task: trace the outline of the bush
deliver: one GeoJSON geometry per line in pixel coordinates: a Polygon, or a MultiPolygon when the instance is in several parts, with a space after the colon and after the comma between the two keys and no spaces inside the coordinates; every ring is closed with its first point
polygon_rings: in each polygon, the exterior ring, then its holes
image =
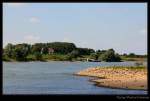
{"type": "Polygon", "coordinates": [[[99,58],[98,54],[94,53],[93,52],[90,56],[90,58],[95,59],[93,60],[98,60],[98,56],[99,58]]]}
{"type": "Polygon", "coordinates": [[[99,60],[101,61],[112,62],[120,62],[121,60],[120,56],[118,55],[120,54],[115,54],[115,51],[112,49],[110,49],[103,54],[99,56],[99,60]]]}
{"type": "Polygon", "coordinates": [[[14,51],[13,57],[18,61],[26,61],[26,59],[27,53],[26,55],[22,49],[17,47],[14,51]]]}
{"type": "Polygon", "coordinates": [[[6,57],[8,56],[3,56],[2,59],[4,61],[10,61],[10,58],[6,57]]]}
{"type": "Polygon", "coordinates": [[[81,55],[79,53],[77,50],[73,50],[70,54],[69,52],[69,56],[72,58],[76,58],[81,55]]]}
{"type": "Polygon", "coordinates": [[[38,52],[33,55],[35,55],[35,59],[40,61],[43,60],[42,55],[38,52]]]}

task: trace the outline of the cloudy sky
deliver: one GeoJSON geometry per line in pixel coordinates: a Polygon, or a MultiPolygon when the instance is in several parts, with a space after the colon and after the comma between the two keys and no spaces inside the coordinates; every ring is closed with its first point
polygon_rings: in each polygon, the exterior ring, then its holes
{"type": "Polygon", "coordinates": [[[52,42],[56,41],[67,42],[71,42],[75,43],[77,47],[86,47],[96,49],[106,49],[113,48],[116,52],[121,53],[129,53],[133,52],[137,54],[147,54],[147,3],[3,3],[3,45],[4,47],[7,43],[11,43],[15,44],[20,43],[24,43],[22,42],[33,44],[39,42],[52,42]]]}

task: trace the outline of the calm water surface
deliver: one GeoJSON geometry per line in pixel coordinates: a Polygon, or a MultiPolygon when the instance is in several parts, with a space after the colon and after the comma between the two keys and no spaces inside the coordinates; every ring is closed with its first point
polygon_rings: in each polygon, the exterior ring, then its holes
{"type": "Polygon", "coordinates": [[[147,94],[147,91],[139,90],[131,90],[115,89],[100,87],[94,86],[92,82],[89,82],[89,78],[87,77],[76,76],[72,75],[73,73],[77,72],[86,68],[98,66],[118,66],[116,65],[125,66],[130,66],[134,65],[134,62],[112,62],[108,63],[104,62],[58,62],[54,61],[56,62],[3,62],[3,93],[6,94],[106,94],[147,94]]]}

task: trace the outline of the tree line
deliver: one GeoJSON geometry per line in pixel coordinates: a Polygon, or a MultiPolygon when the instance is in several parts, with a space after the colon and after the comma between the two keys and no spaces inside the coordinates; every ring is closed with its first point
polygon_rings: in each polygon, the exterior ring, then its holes
{"type": "MultiPolygon", "coordinates": [[[[70,61],[74,59],[80,58],[84,58],[86,56],[87,56],[86,58],[90,58],[96,60],[102,61],[111,62],[121,61],[120,55],[115,52],[114,49],[103,50],[99,50],[95,51],[94,49],[89,48],[85,48],[75,47],[77,46],[73,43],[63,42],[53,42],[49,43],[36,43],[32,45],[30,44],[25,43],[19,44],[14,45],[10,43],[6,45],[6,46],[3,50],[3,60],[6,61],[12,60],[21,61],[39,60],[41,61],[45,59],[43,58],[45,55],[49,56],[56,55],[58,56],[54,58],[61,57],[62,55],[66,56],[65,58],[61,58],[61,60],[66,60],[70,61]],[[52,54],[49,54],[49,49],[53,49],[54,50],[52,54]],[[28,57],[31,55],[30,60],[28,57]]],[[[131,55],[133,55],[132,53],[131,55]]]]}

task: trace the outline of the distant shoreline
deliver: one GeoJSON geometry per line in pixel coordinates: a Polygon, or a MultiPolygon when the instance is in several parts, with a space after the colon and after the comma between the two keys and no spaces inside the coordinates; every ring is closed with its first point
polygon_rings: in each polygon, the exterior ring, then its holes
{"type": "MultiPolygon", "coordinates": [[[[44,58],[40,60],[32,59],[28,59],[20,61],[15,59],[12,59],[7,57],[7,59],[3,59],[2,61],[9,62],[30,62],[34,61],[32,62],[37,61],[43,62],[56,61],[67,61],[72,62],[77,61],[86,62],[87,60],[78,59],[66,60],[65,58],[63,59],[59,59],[63,56],[60,56],[54,59],[46,59],[44,56],[44,58]]],[[[90,61],[87,62],[127,62],[129,61],[130,63],[130,61],[135,62],[147,62],[147,58],[122,58],[121,61],[96,61],[98,60],[90,61]]]]}
{"type": "MultiPolygon", "coordinates": [[[[20,63],[22,62],[28,63],[28,62],[43,62],[44,63],[44,62],[85,62],[86,63],[87,61],[60,61],[58,60],[56,61],[56,60],[37,61],[37,60],[36,61],[2,61],[3,62],[13,63],[13,62],[20,63]]],[[[121,61],[116,63],[121,63],[121,62],[134,62],[137,63],[140,62],[140,63],[147,63],[147,61],[121,61]]],[[[105,61],[101,61],[101,62],[92,62],[92,63],[113,63],[113,62],[105,62],[105,61]]],[[[87,63],[90,63],[91,61],[87,63]]],[[[115,63],[115,62],[114,63],[115,63]]]]}
{"type": "Polygon", "coordinates": [[[143,66],[139,67],[123,67],[120,66],[116,67],[98,67],[90,68],[80,71],[77,73],[74,74],[80,76],[84,76],[95,77],[89,81],[94,82],[94,85],[102,87],[115,88],[119,89],[123,89],[140,90],[147,90],[147,71],[146,67],[143,66]]]}
{"type": "MultiPolygon", "coordinates": [[[[37,60],[33,60],[19,61],[11,59],[9,60],[3,60],[1,61],[10,62],[37,62],[35,61],[43,62],[56,61],[61,61],[74,62],[78,61],[83,62],[87,62],[87,61],[77,60],[71,60],[73,61],[69,60],[55,60],[53,59],[49,60],[51,59],[37,60]]],[[[142,59],[138,58],[140,59],[134,59],[134,58],[130,60],[126,60],[116,61],[117,62],[147,62],[147,58],[142,59]]],[[[105,61],[88,61],[89,62],[107,62],[105,61]]],[[[111,61],[110,60],[110,62],[111,62],[111,61]]]]}

